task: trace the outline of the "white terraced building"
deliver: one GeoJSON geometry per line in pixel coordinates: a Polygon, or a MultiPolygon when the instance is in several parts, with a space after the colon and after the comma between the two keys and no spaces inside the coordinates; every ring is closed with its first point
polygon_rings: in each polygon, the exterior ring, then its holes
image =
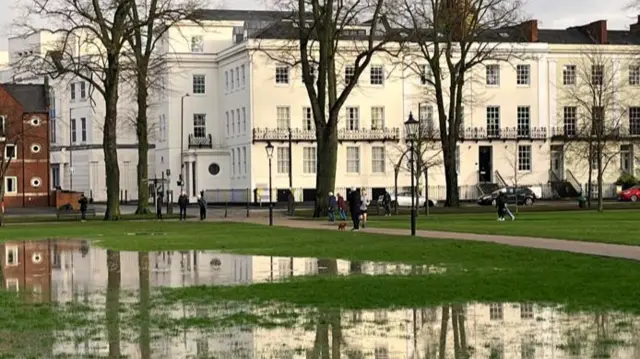
{"type": "MultiPolygon", "coordinates": [[[[182,24],[170,30],[160,49],[169,62],[160,89],[154,92],[149,117],[154,122],[150,155],[150,177],[163,178],[170,174],[170,189],[179,192],[178,176],[182,173],[186,190],[193,199],[200,190],[205,190],[210,201],[252,201],[267,197],[268,164],[265,146],[268,140],[274,144],[273,178],[274,195],[281,199],[291,185],[298,201],[315,200],[316,145],[308,98],[298,69],[285,66],[264,53],[270,46],[277,47],[287,40],[279,28],[291,26],[279,12],[257,11],[210,10],[199,13],[204,26],[182,24]]],[[[640,50],[640,35],[634,28],[626,31],[607,30],[605,20],[567,29],[553,30],[538,29],[535,20],[499,34],[504,46],[518,46],[528,60],[478,65],[465,89],[464,123],[457,155],[458,180],[462,199],[471,199],[501,184],[542,185],[544,196],[569,194],[568,187],[578,191],[588,180],[587,166],[566,149],[567,138],[572,136],[576,122],[575,113],[564,95],[576,78],[576,67],[584,61],[584,49],[596,49],[615,59],[616,64],[627,64],[629,51],[640,50]]],[[[428,67],[423,76],[397,65],[397,60],[381,54],[375,56],[343,108],[340,121],[336,192],[354,186],[369,189],[375,198],[380,191],[394,187],[394,162],[404,146],[402,125],[411,112],[423,122],[434,121],[437,112],[424,77],[429,75],[428,67]]],[[[52,184],[89,193],[97,202],[106,198],[104,166],[101,145],[101,100],[91,93],[84,82],[68,80],[52,81],[55,109],[53,120],[52,184]],[[96,111],[91,108],[91,99],[98,105],[96,111]]],[[[621,126],[626,135],[620,138],[620,153],[607,168],[604,181],[612,184],[621,173],[636,173],[636,161],[633,155],[634,140],[640,133],[640,103],[636,103],[640,72],[634,63],[620,68],[619,104],[629,111],[621,126]]],[[[137,159],[134,133],[124,124],[136,108],[122,95],[122,130],[118,139],[123,195],[135,200],[137,187],[135,176],[137,159]]],[[[34,48],[44,54],[51,35],[42,34],[37,39],[10,39],[9,59],[34,48]]],[[[429,170],[429,197],[444,200],[444,171],[440,165],[429,170]]],[[[399,187],[408,188],[411,178],[403,171],[398,178],[399,187]]],[[[340,70],[341,77],[349,77],[352,69],[346,62],[340,70]]],[[[354,31],[366,33],[367,28],[354,27],[354,31]]],[[[351,44],[346,41],[341,49],[346,52],[351,44]]]]}

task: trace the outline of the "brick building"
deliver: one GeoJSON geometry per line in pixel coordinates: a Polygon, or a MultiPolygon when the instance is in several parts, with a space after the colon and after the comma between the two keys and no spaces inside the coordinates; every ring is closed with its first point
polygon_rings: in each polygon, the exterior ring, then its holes
{"type": "Polygon", "coordinates": [[[16,241],[6,242],[0,245],[0,258],[4,280],[4,288],[12,291],[33,293],[32,297],[26,298],[38,302],[47,302],[50,300],[52,263],[50,258],[51,252],[51,240],[45,241],[16,241]]]}
{"type": "Polygon", "coordinates": [[[49,109],[46,85],[20,84],[0,84],[0,156],[0,170],[5,172],[3,177],[4,203],[7,208],[16,207],[47,207],[50,203],[51,189],[49,171],[49,109]]]}

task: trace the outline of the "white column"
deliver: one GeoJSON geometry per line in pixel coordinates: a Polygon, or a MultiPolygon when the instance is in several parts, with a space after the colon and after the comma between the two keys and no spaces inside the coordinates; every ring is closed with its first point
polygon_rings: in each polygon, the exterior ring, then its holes
{"type": "MultiPolygon", "coordinates": [[[[549,105],[548,110],[548,120],[547,127],[551,129],[559,126],[557,119],[558,115],[557,110],[557,61],[548,61],[548,80],[549,85],[548,98],[549,105]]],[[[551,135],[551,130],[548,134],[551,135]]]]}
{"type": "Polygon", "coordinates": [[[191,175],[190,162],[186,161],[184,161],[184,179],[183,177],[185,192],[186,192],[188,197],[192,196],[191,195],[191,191],[190,189],[191,187],[191,175]]]}
{"type": "Polygon", "coordinates": [[[194,173],[194,179],[193,179],[196,196],[200,195],[199,194],[200,189],[198,187],[198,179],[197,166],[197,162],[195,159],[192,163],[192,173],[194,173]]]}

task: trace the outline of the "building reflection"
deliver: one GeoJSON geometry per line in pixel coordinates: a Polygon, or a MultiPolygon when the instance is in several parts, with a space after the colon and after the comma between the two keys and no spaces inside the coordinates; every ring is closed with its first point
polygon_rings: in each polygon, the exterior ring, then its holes
{"type": "MultiPolygon", "coordinates": [[[[219,329],[214,332],[189,328],[174,328],[173,333],[154,333],[150,317],[166,316],[176,320],[253,312],[257,316],[266,308],[201,306],[182,304],[159,309],[150,305],[151,295],[156,288],[204,285],[235,285],[282,280],[294,276],[317,275],[365,275],[442,273],[445,269],[441,267],[304,258],[245,256],[213,251],[169,251],[142,253],[109,251],[90,247],[83,241],[51,241],[35,241],[6,242],[0,246],[3,281],[7,290],[33,293],[31,300],[37,302],[82,303],[105,315],[107,319],[104,332],[72,333],[53,333],[51,343],[40,356],[98,356],[142,358],[194,358],[217,357],[224,358],[335,359],[370,358],[374,359],[489,358],[548,359],[603,357],[625,359],[640,358],[640,319],[620,313],[592,313],[568,314],[559,308],[528,303],[459,304],[417,309],[350,311],[331,309],[307,310],[294,326],[265,328],[240,326],[219,329]],[[118,314],[127,307],[134,307],[138,316],[134,324],[135,336],[126,331],[118,314]],[[71,340],[74,336],[83,340],[71,340]]],[[[12,348],[0,348],[4,354],[11,352],[12,348]]]]}

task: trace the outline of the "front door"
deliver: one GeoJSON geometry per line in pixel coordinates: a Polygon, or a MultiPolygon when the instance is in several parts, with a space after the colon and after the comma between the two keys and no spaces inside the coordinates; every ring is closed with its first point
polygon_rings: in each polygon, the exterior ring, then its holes
{"type": "Polygon", "coordinates": [[[481,183],[492,183],[492,146],[479,146],[479,150],[478,169],[479,177],[478,181],[481,183]]]}
{"type": "Polygon", "coordinates": [[[562,181],[564,177],[564,153],[561,147],[552,149],[551,154],[551,163],[552,181],[562,181]]]}

